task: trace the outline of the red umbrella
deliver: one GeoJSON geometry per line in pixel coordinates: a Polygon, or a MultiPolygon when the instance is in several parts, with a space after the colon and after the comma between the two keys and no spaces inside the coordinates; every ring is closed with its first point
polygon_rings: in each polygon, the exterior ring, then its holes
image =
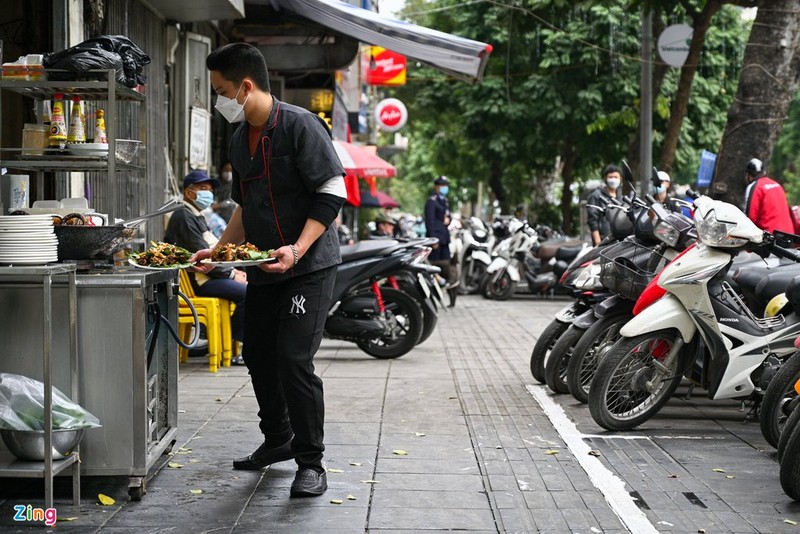
{"type": "Polygon", "coordinates": [[[334,140],[333,143],[337,153],[348,176],[355,176],[361,178],[368,178],[373,177],[388,178],[396,176],[396,171],[395,167],[372,152],[368,148],[338,140],[334,140]]]}
{"type": "Polygon", "coordinates": [[[389,195],[383,192],[378,191],[376,195],[377,200],[381,207],[386,208],[399,208],[400,204],[393,198],[389,195]]]}

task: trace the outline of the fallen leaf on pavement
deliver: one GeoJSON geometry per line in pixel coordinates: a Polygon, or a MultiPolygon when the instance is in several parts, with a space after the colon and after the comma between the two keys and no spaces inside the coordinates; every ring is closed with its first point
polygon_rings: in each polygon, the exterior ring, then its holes
{"type": "Polygon", "coordinates": [[[721,473],[723,473],[726,471],[723,469],[719,468],[715,468],[711,470],[714,472],[721,473]]]}
{"type": "Polygon", "coordinates": [[[793,520],[787,519],[785,519],[784,522],[785,523],[792,525],[797,525],[798,523],[798,522],[793,520]]]}
{"type": "Polygon", "coordinates": [[[176,462],[169,462],[168,465],[168,467],[173,468],[182,468],[183,466],[184,465],[176,462]]]}
{"type": "Polygon", "coordinates": [[[589,455],[597,457],[601,456],[601,454],[599,451],[595,450],[590,450],[588,453],[589,455]]]}
{"type": "Polygon", "coordinates": [[[79,518],[75,516],[65,517],[63,517],[59,516],[58,518],[57,516],[57,521],[62,522],[68,522],[75,521],[79,518]]]}
{"type": "Polygon", "coordinates": [[[380,482],[377,480],[361,480],[361,483],[370,484],[376,484],[380,482]]]}
{"type": "Polygon", "coordinates": [[[550,449],[545,451],[545,454],[550,455],[555,455],[559,453],[559,451],[555,449],[550,449]]]}
{"type": "Polygon", "coordinates": [[[734,479],[735,477],[736,476],[730,475],[726,475],[725,479],[734,479]]]}
{"type": "Polygon", "coordinates": [[[394,450],[393,449],[393,454],[396,455],[403,456],[408,455],[408,452],[404,450],[398,449],[394,450]]]}
{"type": "Polygon", "coordinates": [[[99,500],[101,504],[108,506],[114,505],[116,501],[113,498],[101,493],[97,495],[99,500]]]}
{"type": "Polygon", "coordinates": [[[345,472],[341,469],[333,468],[328,468],[327,471],[331,473],[341,473],[345,472]]]}
{"type": "Polygon", "coordinates": [[[348,495],[347,498],[349,500],[356,500],[356,497],[352,495],[348,495]]]}
{"type": "Polygon", "coordinates": [[[331,501],[329,501],[333,504],[337,504],[338,505],[343,503],[343,500],[339,499],[331,499],[331,501]]]}
{"type": "Polygon", "coordinates": [[[415,436],[418,437],[422,437],[426,436],[426,434],[421,432],[415,432],[415,436]]]}
{"type": "Polygon", "coordinates": [[[202,494],[203,492],[203,490],[199,489],[193,489],[189,491],[193,494],[202,494]]]}
{"type": "Polygon", "coordinates": [[[350,462],[350,465],[353,466],[358,466],[356,467],[362,466],[362,463],[358,462],[350,462]]]}

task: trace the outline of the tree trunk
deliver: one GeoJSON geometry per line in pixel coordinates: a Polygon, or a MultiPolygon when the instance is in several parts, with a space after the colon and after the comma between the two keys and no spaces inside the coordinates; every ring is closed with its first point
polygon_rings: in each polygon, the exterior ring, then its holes
{"type": "Polygon", "coordinates": [[[505,207],[504,203],[506,199],[506,195],[502,181],[503,173],[501,164],[497,160],[493,158],[490,164],[490,170],[489,185],[495,197],[501,206],[505,207]]]}
{"type": "Polygon", "coordinates": [[[744,178],[746,165],[750,158],[756,157],[767,163],[787,116],[790,104],[797,91],[800,55],[797,51],[800,44],[800,0],[759,0],[757,13],[747,45],[735,99],[728,113],[728,119],[719,151],[711,193],[713,197],[742,206],[745,184],[744,178]]]}
{"type": "Polygon", "coordinates": [[[677,91],[671,111],[665,136],[663,141],[661,155],[658,165],[659,170],[671,173],[683,121],[686,116],[694,77],[700,65],[701,55],[705,40],[712,18],[721,8],[722,4],[720,0],[708,0],[701,12],[692,17],[693,23],[693,33],[687,58],[682,68],[677,91]]]}
{"type": "Polygon", "coordinates": [[[573,232],[573,205],[572,207],[573,196],[571,186],[574,180],[574,176],[575,164],[577,160],[577,154],[571,140],[567,139],[564,146],[562,155],[563,167],[562,175],[563,181],[563,186],[561,204],[561,208],[564,234],[571,235],[573,232]]]}

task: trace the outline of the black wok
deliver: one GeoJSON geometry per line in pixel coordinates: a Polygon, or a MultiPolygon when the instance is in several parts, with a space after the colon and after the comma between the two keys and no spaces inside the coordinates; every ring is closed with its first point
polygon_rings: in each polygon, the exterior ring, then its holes
{"type": "Polygon", "coordinates": [[[136,228],[146,220],[179,209],[184,204],[172,201],[164,205],[155,212],[120,223],[116,225],[104,226],[59,225],[53,226],[58,240],[58,260],[107,259],[133,239],[136,234],[136,228]]]}

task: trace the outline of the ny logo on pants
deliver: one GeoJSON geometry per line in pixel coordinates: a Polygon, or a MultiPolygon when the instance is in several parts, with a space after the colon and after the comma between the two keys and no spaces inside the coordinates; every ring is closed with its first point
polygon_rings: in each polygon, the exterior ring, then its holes
{"type": "Polygon", "coordinates": [[[305,304],[306,300],[304,296],[300,295],[295,295],[297,296],[292,297],[292,305],[289,313],[296,316],[300,315],[305,314],[305,304]]]}

